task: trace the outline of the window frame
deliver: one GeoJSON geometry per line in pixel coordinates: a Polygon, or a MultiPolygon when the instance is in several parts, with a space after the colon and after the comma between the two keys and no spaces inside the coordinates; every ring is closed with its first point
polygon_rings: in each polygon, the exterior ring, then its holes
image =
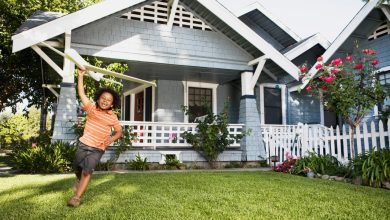
{"type": "MultiPolygon", "coordinates": [[[[217,90],[218,84],[210,83],[199,82],[191,81],[182,81],[184,89],[184,106],[189,106],[189,96],[188,98],[189,92],[189,87],[200,88],[208,89],[212,89],[212,112],[215,114],[217,114],[217,90]]],[[[185,123],[189,123],[189,119],[188,115],[184,114],[184,121],[185,123]]]]}

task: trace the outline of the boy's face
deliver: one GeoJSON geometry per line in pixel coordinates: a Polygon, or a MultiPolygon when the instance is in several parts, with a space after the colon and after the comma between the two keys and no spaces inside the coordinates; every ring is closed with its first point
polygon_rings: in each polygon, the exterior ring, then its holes
{"type": "Polygon", "coordinates": [[[113,95],[112,97],[111,93],[105,92],[104,93],[103,92],[97,101],[99,107],[104,110],[108,110],[112,108],[113,106],[113,95]]]}

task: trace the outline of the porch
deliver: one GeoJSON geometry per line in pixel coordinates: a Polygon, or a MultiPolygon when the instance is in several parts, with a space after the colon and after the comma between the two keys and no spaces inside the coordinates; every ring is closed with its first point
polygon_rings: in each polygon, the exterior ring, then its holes
{"type": "MultiPolygon", "coordinates": [[[[302,157],[306,155],[310,152],[314,152],[320,155],[328,154],[336,157],[340,162],[345,163],[351,159],[351,154],[350,129],[346,126],[331,128],[318,124],[277,125],[263,124],[260,128],[266,154],[266,161],[278,163],[282,162],[286,159],[286,154],[296,157],[302,157]],[[270,161],[272,157],[275,161],[270,161]]],[[[155,155],[157,159],[162,162],[165,154],[174,154],[181,160],[185,160],[184,151],[193,151],[193,147],[184,140],[181,135],[186,131],[196,132],[196,123],[147,122],[133,121],[121,121],[122,127],[131,127],[133,132],[137,134],[137,139],[132,144],[133,149],[139,152],[148,152],[144,156],[153,152],[158,152],[162,155],[155,155]]],[[[355,142],[355,152],[358,154],[380,148],[389,148],[390,138],[390,123],[384,124],[381,120],[377,123],[371,122],[363,123],[357,128],[354,136],[355,142]]],[[[228,128],[231,135],[236,135],[241,133],[244,128],[244,124],[229,124],[228,128]]],[[[235,161],[240,158],[236,156],[241,152],[240,142],[234,142],[228,149],[229,153],[234,152],[235,161]]],[[[229,156],[222,156],[221,158],[229,159],[229,156]]],[[[128,153],[128,156],[136,154],[128,153]]],[[[199,156],[195,156],[200,160],[199,156]]]]}

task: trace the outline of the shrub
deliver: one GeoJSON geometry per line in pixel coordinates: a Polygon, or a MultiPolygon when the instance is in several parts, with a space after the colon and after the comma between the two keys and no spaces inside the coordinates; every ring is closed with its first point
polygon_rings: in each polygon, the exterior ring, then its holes
{"type": "Polygon", "coordinates": [[[175,155],[166,155],[165,162],[165,168],[168,169],[180,169],[180,162],[176,157],[175,155]]]}
{"type": "MultiPolygon", "coordinates": [[[[226,109],[220,114],[216,115],[209,111],[204,120],[200,120],[196,119],[194,123],[197,123],[196,129],[196,133],[186,131],[182,135],[185,140],[194,147],[195,150],[203,156],[212,167],[216,167],[214,163],[217,159],[219,154],[226,150],[228,146],[234,143],[234,141],[238,141],[242,139],[245,135],[244,133],[239,135],[234,136],[229,134],[228,125],[228,118],[226,109]]],[[[185,114],[190,114],[188,108],[184,107],[185,114]]]]}
{"type": "Polygon", "coordinates": [[[230,162],[223,167],[228,168],[242,168],[243,166],[244,165],[240,162],[234,161],[232,161],[230,162]]]}
{"type": "Polygon", "coordinates": [[[368,152],[363,162],[362,167],[362,175],[363,179],[368,180],[370,186],[379,187],[380,187],[383,182],[385,181],[389,181],[390,179],[390,150],[388,149],[378,149],[380,150],[368,152]]]}
{"type": "Polygon", "coordinates": [[[310,152],[309,155],[298,160],[297,161],[294,168],[293,172],[294,174],[303,175],[305,174],[305,171],[309,169],[315,173],[321,174],[324,175],[330,175],[345,176],[348,172],[348,171],[347,167],[343,166],[334,156],[328,155],[318,155],[314,152],[310,152]]]}
{"type": "Polygon", "coordinates": [[[147,158],[142,159],[140,155],[138,154],[135,159],[136,160],[132,160],[128,163],[128,167],[133,170],[142,170],[142,171],[150,169],[149,168],[149,163],[147,162],[147,158]]]}
{"type": "Polygon", "coordinates": [[[15,149],[12,155],[12,161],[15,166],[14,167],[21,172],[26,173],[64,173],[72,171],[72,164],[77,148],[72,144],[61,142],[56,142],[52,144],[42,144],[35,146],[25,145],[15,149]]]}

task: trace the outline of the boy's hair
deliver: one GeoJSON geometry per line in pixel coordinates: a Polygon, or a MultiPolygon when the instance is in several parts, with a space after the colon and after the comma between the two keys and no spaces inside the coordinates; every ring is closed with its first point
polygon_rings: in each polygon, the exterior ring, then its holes
{"type": "Polygon", "coordinates": [[[97,101],[104,92],[110,93],[113,97],[113,107],[110,109],[114,108],[116,109],[120,108],[121,103],[119,94],[115,91],[113,89],[107,88],[100,88],[94,93],[94,97],[93,99],[97,104],[97,101]]]}

